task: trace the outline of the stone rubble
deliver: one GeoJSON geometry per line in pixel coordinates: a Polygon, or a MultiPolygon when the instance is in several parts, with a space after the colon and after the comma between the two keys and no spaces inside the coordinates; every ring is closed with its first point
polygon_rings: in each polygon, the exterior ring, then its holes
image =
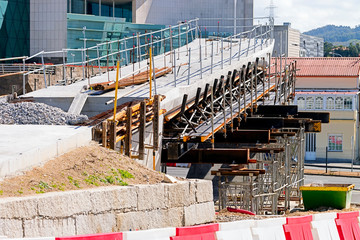
{"type": "Polygon", "coordinates": [[[12,124],[23,125],[27,124],[34,125],[65,125],[67,124],[72,125],[79,124],[89,119],[86,115],[80,115],[70,114],[65,112],[59,108],[54,107],[41,103],[28,102],[14,103],[10,103],[6,102],[4,98],[0,98],[0,124],[12,124]]]}

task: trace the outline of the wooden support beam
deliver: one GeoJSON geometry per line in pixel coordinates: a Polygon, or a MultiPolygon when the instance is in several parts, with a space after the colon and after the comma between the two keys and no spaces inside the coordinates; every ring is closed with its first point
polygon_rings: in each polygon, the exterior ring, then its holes
{"type": "Polygon", "coordinates": [[[129,107],[127,110],[126,127],[125,144],[125,155],[131,157],[131,150],[132,132],[132,108],[129,107]]]}
{"type": "Polygon", "coordinates": [[[269,143],[270,141],[270,130],[234,130],[233,132],[229,132],[227,133],[227,137],[225,139],[223,134],[216,134],[215,137],[215,142],[220,143],[230,142],[233,143],[269,143]]]}
{"type": "Polygon", "coordinates": [[[110,144],[110,149],[111,149],[115,150],[116,140],[116,122],[112,121],[110,123],[110,140],[109,138],[110,144]]]}
{"type": "Polygon", "coordinates": [[[139,160],[144,160],[145,158],[145,136],[146,118],[146,104],[143,100],[140,104],[140,113],[139,138],[139,160]]]}
{"type": "Polygon", "coordinates": [[[184,154],[180,156],[177,160],[171,160],[167,158],[168,154],[167,149],[164,149],[162,153],[162,162],[190,163],[211,163],[215,164],[217,163],[222,164],[226,163],[230,164],[234,163],[235,164],[247,164],[250,158],[250,153],[248,149],[215,149],[207,148],[205,149],[192,149],[188,151],[184,154]]]}
{"type": "Polygon", "coordinates": [[[107,126],[107,121],[103,121],[102,124],[102,146],[106,148],[107,146],[107,131],[108,133],[107,129],[108,131],[107,126]]]}
{"type": "Polygon", "coordinates": [[[298,106],[296,105],[259,105],[256,113],[257,115],[261,115],[271,117],[286,117],[292,115],[296,115],[298,112],[298,106]]]}
{"type": "Polygon", "coordinates": [[[160,108],[160,99],[159,95],[155,95],[154,97],[153,110],[154,115],[153,120],[153,141],[154,151],[156,151],[158,150],[159,142],[159,128],[160,108]]]}

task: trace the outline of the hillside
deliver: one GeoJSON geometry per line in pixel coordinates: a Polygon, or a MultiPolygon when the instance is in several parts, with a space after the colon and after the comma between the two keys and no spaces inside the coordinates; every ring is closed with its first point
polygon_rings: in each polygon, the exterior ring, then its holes
{"type": "Polygon", "coordinates": [[[344,45],[348,45],[349,43],[354,41],[358,39],[360,39],[360,25],[354,28],[352,28],[348,26],[343,26],[327,25],[325,26],[320,28],[314,29],[304,33],[305,34],[313,36],[320,37],[324,38],[325,41],[333,43],[337,45],[340,43],[344,45]]]}

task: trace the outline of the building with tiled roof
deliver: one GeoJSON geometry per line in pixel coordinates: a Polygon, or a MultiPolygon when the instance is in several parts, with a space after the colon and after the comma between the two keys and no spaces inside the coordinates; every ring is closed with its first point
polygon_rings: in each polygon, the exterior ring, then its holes
{"type": "MultiPolygon", "coordinates": [[[[329,162],[351,162],[359,158],[359,86],[360,58],[342,58],[331,58],[297,58],[285,59],[288,61],[296,60],[297,73],[296,92],[295,104],[297,104],[300,111],[318,111],[330,112],[330,124],[324,124],[321,133],[307,133],[306,140],[306,161],[326,161],[326,155],[329,162]]],[[[280,64],[279,59],[276,60],[277,64],[280,64]]]]}

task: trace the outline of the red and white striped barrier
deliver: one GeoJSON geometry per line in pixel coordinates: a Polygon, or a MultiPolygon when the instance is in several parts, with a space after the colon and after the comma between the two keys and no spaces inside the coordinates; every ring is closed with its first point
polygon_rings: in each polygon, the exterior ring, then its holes
{"type": "Polygon", "coordinates": [[[247,220],[223,223],[208,224],[204,225],[175,228],[166,228],[136,231],[131,231],[119,233],[96,234],[90,235],[68,237],[28,238],[8,238],[0,236],[0,239],[13,240],[87,240],[163,240],[360,240],[359,212],[344,212],[340,213],[324,213],[299,217],[275,218],[260,220],[247,220]]]}

